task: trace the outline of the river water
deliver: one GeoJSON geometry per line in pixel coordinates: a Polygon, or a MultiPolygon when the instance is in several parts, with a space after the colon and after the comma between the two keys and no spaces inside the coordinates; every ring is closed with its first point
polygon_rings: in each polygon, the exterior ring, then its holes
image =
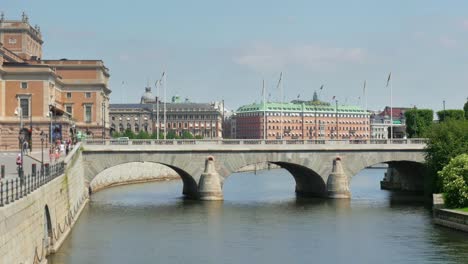
{"type": "Polygon", "coordinates": [[[468,234],[432,225],[430,210],[410,196],[397,194],[379,189],[379,182],[383,177],[384,169],[365,169],[351,180],[352,200],[302,199],[296,198],[294,191],[294,180],[286,170],[277,170],[234,174],[224,183],[224,202],[210,202],[188,201],[181,198],[182,181],[170,181],[122,186],[109,189],[93,194],[72,232],[58,252],[49,258],[49,263],[56,264],[114,263],[324,263],[468,263],[468,234]]]}

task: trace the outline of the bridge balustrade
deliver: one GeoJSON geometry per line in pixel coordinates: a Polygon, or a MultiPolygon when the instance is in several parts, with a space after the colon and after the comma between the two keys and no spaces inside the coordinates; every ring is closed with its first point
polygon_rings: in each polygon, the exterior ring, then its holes
{"type": "Polygon", "coordinates": [[[108,140],[98,139],[88,139],[84,140],[84,144],[89,145],[305,145],[309,144],[318,145],[330,144],[331,145],[354,144],[426,144],[428,140],[421,138],[416,139],[372,139],[368,140],[362,139],[338,140],[315,140],[309,139],[281,140],[280,139],[274,140],[250,139],[228,139],[224,140],[220,139],[185,139],[181,140],[171,139],[166,140],[162,139],[152,140],[154,139],[135,139],[131,140],[121,139],[112,139],[108,140]]]}
{"type": "Polygon", "coordinates": [[[46,165],[43,171],[35,171],[33,170],[31,174],[25,175],[12,179],[8,179],[0,180],[0,207],[13,203],[18,200],[28,195],[32,192],[59,176],[63,174],[65,170],[65,163],[63,161],[51,166],[46,165]]]}

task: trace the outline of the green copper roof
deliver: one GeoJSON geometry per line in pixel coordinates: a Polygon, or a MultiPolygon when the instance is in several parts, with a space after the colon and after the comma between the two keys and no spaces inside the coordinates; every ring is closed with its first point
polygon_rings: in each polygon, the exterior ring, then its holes
{"type": "MultiPolygon", "coordinates": [[[[238,108],[237,113],[257,112],[270,111],[278,111],[289,112],[325,112],[336,112],[335,105],[313,105],[290,103],[268,102],[266,103],[255,103],[247,105],[242,106],[238,108]]],[[[345,105],[338,105],[338,112],[343,113],[364,113],[367,112],[358,106],[345,105]]]]}

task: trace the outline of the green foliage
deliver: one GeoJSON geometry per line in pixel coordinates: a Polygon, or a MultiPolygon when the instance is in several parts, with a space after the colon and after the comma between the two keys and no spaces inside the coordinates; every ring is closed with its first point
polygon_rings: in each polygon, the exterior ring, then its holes
{"type": "Polygon", "coordinates": [[[168,132],[166,136],[166,139],[179,139],[181,138],[177,135],[176,134],[173,130],[172,130],[168,132]]]}
{"type": "Polygon", "coordinates": [[[468,99],[467,101],[464,105],[464,109],[463,107],[465,114],[465,119],[468,120],[468,99]]]}
{"type": "MultiPolygon", "coordinates": [[[[132,131],[127,129],[125,132],[121,133],[115,131],[112,133],[112,137],[115,138],[123,137],[127,137],[130,139],[157,139],[157,132],[154,132],[150,134],[145,131],[141,131],[137,134],[136,134],[132,131]]],[[[175,132],[175,131],[172,130],[167,133],[167,139],[203,139],[203,136],[199,135],[195,136],[187,130],[183,131],[182,136],[178,136],[175,132]]],[[[160,131],[159,135],[159,139],[164,139],[164,133],[160,131]]]]}
{"type": "Polygon", "coordinates": [[[184,130],[181,137],[183,139],[194,139],[194,137],[189,131],[185,130],[184,130]]]}
{"type": "Polygon", "coordinates": [[[145,131],[141,130],[135,137],[135,139],[149,139],[151,138],[149,134],[145,131]]]}
{"type": "Polygon", "coordinates": [[[433,110],[427,109],[412,109],[405,112],[406,126],[406,131],[409,138],[425,137],[430,129],[432,125],[433,121],[433,110]]]}
{"type": "Polygon", "coordinates": [[[437,113],[439,121],[439,122],[443,122],[449,120],[464,120],[465,118],[465,112],[462,110],[454,109],[456,110],[448,110],[438,111],[437,113]]]}
{"type": "Polygon", "coordinates": [[[115,131],[114,131],[111,136],[113,137],[111,138],[117,138],[121,137],[121,134],[119,132],[115,131]]]}
{"type": "Polygon", "coordinates": [[[124,137],[128,137],[130,139],[134,139],[135,137],[135,136],[134,132],[129,129],[126,129],[122,135],[120,136],[124,137]]]}
{"type": "Polygon", "coordinates": [[[466,121],[448,120],[448,121],[433,125],[430,132],[428,135],[429,141],[426,148],[426,161],[429,171],[428,183],[427,187],[431,193],[437,193],[442,191],[442,182],[437,176],[437,172],[443,169],[444,166],[448,164],[451,159],[461,154],[468,153],[468,122],[466,121]]]}
{"type": "Polygon", "coordinates": [[[447,207],[452,208],[460,208],[468,206],[468,154],[462,154],[452,159],[438,174],[442,181],[443,185],[444,200],[447,207]]]}

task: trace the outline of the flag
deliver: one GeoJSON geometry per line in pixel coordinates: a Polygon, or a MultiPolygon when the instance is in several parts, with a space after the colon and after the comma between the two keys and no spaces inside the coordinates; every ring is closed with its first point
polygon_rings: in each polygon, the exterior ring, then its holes
{"type": "Polygon", "coordinates": [[[333,95],[332,100],[335,100],[336,96],[334,96],[333,95]]]}
{"type": "Polygon", "coordinates": [[[281,71],[280,75],[277,85],[277,89],[280,89],[280,85],[282,80],[282,73],[281,71]]]}
{"type": "Polygon", "coordinates": [[[366,79],[364,82],[363,88],[363,92],[365,95],[366,89],[366,79]]]}
{"type": "Polygon", "coordinates": [[[386,86],[387,88],[391,79],[391,73],[390,71],[387,82],[386,86]]]}
{"type": "Polygon", "coordinates": [[[263,79],[262,88],[262,97],[266,96],[265,95],[265,82],[263,79]]]}
{"type": "Polygon", "coordinates": [[[301,98],[300,97],[300,94],[298,94],[297,99],[301,98]]]}
{"type": "Polygon", "coordinates": [[[324,85],[322,84],[320,88],[320,90],[323,90],[324,85]]]}

